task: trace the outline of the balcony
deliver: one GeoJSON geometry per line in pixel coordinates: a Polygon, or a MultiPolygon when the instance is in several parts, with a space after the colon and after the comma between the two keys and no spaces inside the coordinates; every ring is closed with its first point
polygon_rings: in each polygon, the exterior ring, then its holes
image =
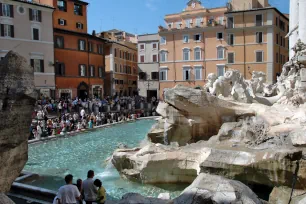
{"type": "Polygon", "coordinates": [[[186,30],[199,29],[203,28],[220,27],[224,27],[224,23],[222,24],[214,20],[209,20],[205,22],[201,22],[200,24],[190,23],[189,27],[182,24],[179,24],[179,26],[173,26],[169,24],[168,27],[159,26],[159,32],[167,32],[171,31],[186,30]]]}

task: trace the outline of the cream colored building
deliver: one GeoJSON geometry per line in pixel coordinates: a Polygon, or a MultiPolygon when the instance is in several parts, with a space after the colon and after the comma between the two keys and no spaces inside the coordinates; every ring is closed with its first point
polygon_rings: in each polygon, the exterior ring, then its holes
{"type": "Polygon", "coordinates": [[[25,57],[29,64],[31,64],[34,68],[34,74],[35,84],[42,94],[49,96],[54,96],[55,92],[54,56],[53,36],[52,15],[54,8],[49,6],[31,2],[19,0],[0,0],[0,58],[4,57],[10,50],[14,51],[25,57]]]}
{"type": "Polygon", "coordinates": [[[285,37],[288,31],[289,20],[287,16],[283,14],[276,8],[269,6],[267,0],[234,0],[223,7],[209,9],[202,5],[201,1],[197,0],[190,0],[187,4],[187,6],[182,12],[165,16],[166,27],[159,26],[160,44],[159,54],[160,64],[159,70],[160,74],[160,97],[162,98],[164,91],[178,84],[194,87],[197,86],[204,86],[206,77],[210,73],[215,73],[219,76],[223,75],[227,69],[238,69],[246,78],[250,78],[253,71],[264,71],[267,75],[267,80],[271,82],[276,80],[276,76],[281,72],[282,65],[288,60],[289,52],[289,45],[288,41],[285,37]]]}

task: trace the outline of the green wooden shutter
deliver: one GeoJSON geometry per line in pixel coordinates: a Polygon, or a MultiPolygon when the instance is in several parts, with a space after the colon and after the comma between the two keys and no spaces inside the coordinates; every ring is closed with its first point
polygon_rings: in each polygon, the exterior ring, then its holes
{"type": "Polygon", "coordinates": [[[43,72],[44,72],[44,60],[40,60],[40,71],[43,72]]]}
{"type": "Polygon", "coordinates": [[[33,9],[29,8],[29,20],[32,21],[33,20],[32,15],[32,10],[33,9]]]}
{"type": "Polygon", "coordinates": [[[14,18],[14,6],[12,5],[10,5],[10,17],[14,18]]]}

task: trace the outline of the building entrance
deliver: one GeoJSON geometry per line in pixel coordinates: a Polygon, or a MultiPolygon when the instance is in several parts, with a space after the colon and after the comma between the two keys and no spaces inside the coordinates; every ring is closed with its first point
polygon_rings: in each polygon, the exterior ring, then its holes
{"type": "Polygon", "coordinates": [[[78,97],[83,100],[88,98],[88,93],[89,89],[88,85],[84,82],[81,82],[79,86],[78,87],[78,97]]]}

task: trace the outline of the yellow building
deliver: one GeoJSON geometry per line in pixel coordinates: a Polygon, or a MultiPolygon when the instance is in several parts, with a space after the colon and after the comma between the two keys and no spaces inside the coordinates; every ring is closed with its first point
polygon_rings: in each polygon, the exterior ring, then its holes
{"type": "Polygon", "coordinates": [[[109,96],[119,95],[120,96],[131,96],[137,93],[138,68],[137,67],[137,45],[133,43],[123,41],[117,42],[119,41],[114,41],[108,40],[105,47],[105,70],[106,74],[105,81],[105,94],[109,96]]]}
{"type": "Polygon", "coordinates": [[[276,8],[269,6],[267,0],[233,0],[224,7],[206,9],[199,0],[190,0],[187,4],[186,9],[179,13],[166,15],[165,20],[167,27],[159,26],[160,44],[160,98],[166,89],[171,88],[177,84],[182,84],[188,86],[204,86],[206,77],[210,73],[215,73],[219,76],[223,75],[227,69],[238,69],[246,78],[250,78],[252,71],[262,71],[266,73],[268,82],[275,81],[277,74],[281,72],[282,65],[288,60],[289,52],[289,46],[288,41],[285,37],[288,31],[289,20],[287,16],[283,14],[276,8]]]}

